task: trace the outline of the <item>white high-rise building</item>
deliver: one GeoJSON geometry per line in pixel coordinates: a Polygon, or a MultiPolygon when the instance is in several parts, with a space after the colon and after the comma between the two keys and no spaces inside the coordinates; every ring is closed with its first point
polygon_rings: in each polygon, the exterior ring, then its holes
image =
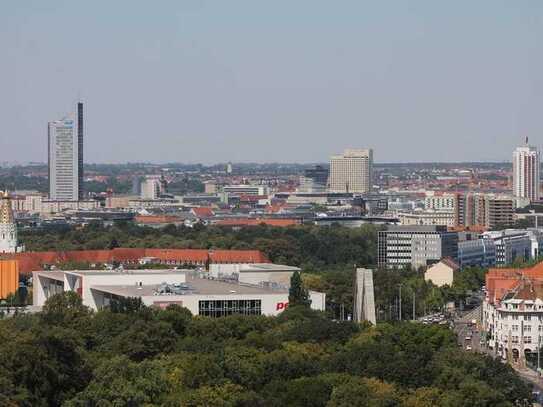
{"type": "Polygon", "coordinates": [[[61,120],[53,121],[48,123],[48,156],[49,178],[49,198],[52,200],[75,201],[79,200],[79,189],[80,185],[79,168],[79,144],[76,129],[76,120],[70,117],[66,117],[61,120]]]}
{"type": "Polygon", "coordinates": [[[373,155],[372,149],[346,149],[343,155],[332,156],[330,162],[330,176],[329,180],[331,193],[332,192],[370,193],[372,188],[372,177],[373,155]]]}
{"type": "Polygon", "coordinates": [[[0,191],[0,253],[13,253],[18,251],[17,238],[17,229],[12,210],[11,201],[7,192],[0,191]]]}
{"type": "Polygon", "coordinates": [[[526,145],[521,147],[517,147],[513,154],[513,193],[515,197],[528,199],[531,201],[538,201],[540,198],[540,162],[539,151],[533,146],[528,145],[528,140],[526,137],[526,145]]]}
{"type": "Polygon", "coordinates": [[[141,184],[141,199],[152,200],[158,199],[160,192],[160,183],[158,179],[154,178],[146,178],[141,184]]]}

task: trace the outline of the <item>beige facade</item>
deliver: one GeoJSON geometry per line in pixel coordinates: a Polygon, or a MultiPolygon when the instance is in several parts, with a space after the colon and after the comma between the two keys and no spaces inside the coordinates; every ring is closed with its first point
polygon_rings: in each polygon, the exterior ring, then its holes
{"type": "Polygon", "coordinates": [[[358,149],[356,150],[345,150],[343,155],[332,156],[330,162],[330,192],[336,192],[367,193],[371,192],[372,186],[372,177],[373,151],[370,149],[358,149]]]}
{"type": "Polygon", "coordinates": [[[431,281],[435,286],[441,287],[447,285],[452,286],[454,278],[454,271],[459,268],[451,262],[445,261],[441,261],[428,268],[424,275],[425,281],[431,281]]]}
{"type": "Polygon", "coordinates": [[[430,210],[426,211],[417,211],[410,213],[399,213],[397,216],[399,220],[401,225],[439,225],[452,227],[455,226],[455,216],[454,212],[450,211],[435,211],[430,210]]]}

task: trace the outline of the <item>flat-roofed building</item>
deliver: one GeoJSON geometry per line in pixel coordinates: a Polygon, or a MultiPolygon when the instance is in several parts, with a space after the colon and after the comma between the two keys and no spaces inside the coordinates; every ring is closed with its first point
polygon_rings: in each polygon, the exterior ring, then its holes
{"type": "Polygon", "coordinates": [[[49,199],[54,200],[77,201],[80,197],[80,181],[79,172],[80,168],[79,163],[80,158],[79,153],[80,144],[76,130],[77,126],[76,120],[72,117],[66,117],[60,120],[54,121],[48,123],[48,159],[49,181],[49,199]]]}
{"type": "MultiPolygon", "coordinates": [[[[109,306],[112,302],[124,298],[140,298],[145,305],[163,308],[173,304],[185,307],[194,315],[217,317],[236,314],[245,315],[277,315],[288,307],[288,288],[266,284],[249,284],[231,280],[212,279],[204,273],[197,273],[191,270],[143,270],[93,271],[78,270],[74,271],[38,271],[33,273],[34,289],[34,305],[40,308],[51,295],[67,291],[75,291],[81,296],[84,305],[96,310],[109,306]]],[[[310,291],[311,307],[317,310],[325,310],[325,294],[310,291]]]]}
{"type": "Polygon", "coordinates": [[[476,266],[485,267],[495,266],[496,262],[496,246],[493,239],[475,239],[471,240],[458,241],[458,262],[461,268],[476,266]]]}
{"type": "Polygon", "coordinates": [[[452,227],[455,226],[455,217],[454,212],[450,211],[434,210],[414,210],[416,211],[398,213],[397,217],[402,225],[439,225],[452,227]]]}
{"type": "Polygon", "coordinates": [[[248,185],[243,184],[239,185],[224,185],[221,192],[233,195],[256,195],[263,196],[268,194],[268,190],[267,186],[263,185],[248,185]]]}
{"type": "Polygon", "coordinates": [[[410,266],[414,268],[424,267],[437,262],[445,257],[449,257],[456,261],[458,253],[458,233],[454,232],[448,232],[446,226],[413,226],[389,225],[386,230],[378,231],[378,266],[383,267],[397,268],[401,267],[410,266]]]}
{"type": "Polygon", "coordinates": [[[532,201],[538,201],[540,198],[540,159],[539,152],[536,147],[528,145],[528,139],[526,139],[526,145],[516,148],[513,154],[513,193],[515,197],[522,198],[526,198],[532,201]]]}
{"type": "Polygon", "coordinates": [[[350,193],[370,193],[372,189],[372,179],[373,151],[370,149],[349,149],[344,151],[344,155],[336,155],[331,157],[330,162],[330,172],[329,187],[331,192],[350,193]]]}
{"type": "Polygon", "coordinates": [[[455,215],[455,222],[457,226],[469,227],[470,226],[483,226],[488,229],[493,229],[497,227],[504,227],[511,226],[514,221],[513,215],[514,213],[514,200],[511,196],[503,195],[476,193],[468,193],[464,194],[456,194],[455,215]]]}

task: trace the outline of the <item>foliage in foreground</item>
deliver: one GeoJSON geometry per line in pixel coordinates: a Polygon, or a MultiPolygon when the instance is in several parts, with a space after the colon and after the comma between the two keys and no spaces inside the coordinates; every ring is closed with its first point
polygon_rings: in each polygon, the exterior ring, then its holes
{"type": "Polygon", "coordinates": [[[509,367],[484,356],[466,353],[456,347],[453,333],[445,328],[407,323],[372,327],[328,320],[323,314],[304,307],[292,307],[278,317],[234,316],[217,319],[191,316],[188,310],[175,306],[162,310],[147,308],[136,301],[92,314],[74,293],[51,297],[41,314],[23,315],[0,321],[0,405],[19,406],[219,406],[384,406],[424,407],[429,406],[499,406],[530,405],[523,401],[530,396],[529,390],[509,367]]]}

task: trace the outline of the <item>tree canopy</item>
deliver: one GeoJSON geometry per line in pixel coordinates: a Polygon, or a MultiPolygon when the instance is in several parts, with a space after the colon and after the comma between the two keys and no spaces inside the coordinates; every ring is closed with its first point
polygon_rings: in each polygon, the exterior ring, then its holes
{"type": "Polygon", "coordinates": [[[409,322],[371,326],[331,320],[326,315],[303,306],[292,306],[277,317],[235,315],[221,318],[194,317],[183,307],[171,306],[163,310],[147,307],[133,300],[93,313],[71,294],[60,294],[50,298],[42,312],[0,320],[0,404],[8,406],[293,406],[451,406],[529,406],[530,390],[510,367],[485,356],[465,352],[457,347],[453,332],[440,326],[425,326],[409,322]]]}

